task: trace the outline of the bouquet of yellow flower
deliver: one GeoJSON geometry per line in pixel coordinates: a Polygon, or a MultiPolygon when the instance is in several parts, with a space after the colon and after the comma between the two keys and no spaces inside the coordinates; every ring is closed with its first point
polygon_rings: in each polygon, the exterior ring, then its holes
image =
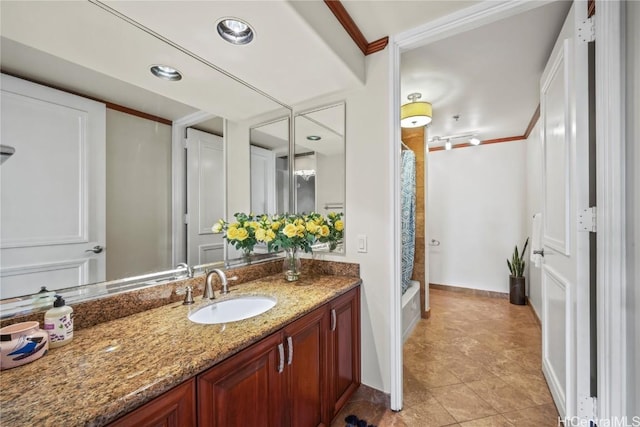
{"type": "Polygon", "coordinates": [[[268,242],[275,238],[275,233],[271,230],[269,217],[265,215],[256,216],[252,214],[236,213],[234,216],[236,221],[232,223],[228,223],[221,219],[213,225],[212,230],[215,233],[219,233],[224,232],[224,238],[238,250],[242,250],[246,256],[250,253],[258,242],[268,242]]]}
{"type": "Polygon", "coordinates": [[[331,251],[335,250],[337,246],[343,239],[344,222],[342,219],[343,213],[330,212],[327,216],[326,222],[324,220],[322,226],[326,228],[318,239],[319,241],[324,243],[327,242],[331,251]]]}
{"type": "Polygon", "coordinates": [[[330,213],[327,218],[317,213],[312,213],[307,215],[291,214],[278,215],[272,216],[238,213],[234,215],[236,222],[228,223],[222,219],[215,223],[211,230],[215,233],[225,232],[224,238],[237,249],[242,250],[247,254],[252,251],[256,243],[266,243],[270,252],[282,249],[300,249],[306,252],[312,252],[311,246],[317,241],[328,242],[334,250],[338,242],[342,239],[344,226],[341,214],[330,213]]]}

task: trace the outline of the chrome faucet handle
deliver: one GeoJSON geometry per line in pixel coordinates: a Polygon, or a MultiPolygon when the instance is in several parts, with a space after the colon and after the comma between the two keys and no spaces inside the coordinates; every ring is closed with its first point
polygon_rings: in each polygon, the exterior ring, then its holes
{"type": "Polygon", "coordinates": [[[180,295],[184,293],[185,295],[184,301],[183,301],[182,305],[187,305],[194,304],[193,294],[193,290],[192,286],[186,286],[184,289],[180,290],[176,290],[176,294],[180,295]]]}

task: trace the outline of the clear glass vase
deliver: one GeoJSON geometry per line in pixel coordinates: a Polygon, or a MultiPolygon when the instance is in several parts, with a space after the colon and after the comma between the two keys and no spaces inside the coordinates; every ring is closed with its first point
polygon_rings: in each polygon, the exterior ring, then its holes
{"type": "Polygon", "coordinates": [[[285,254],[283,264],[283,271],[286,281],[295,281],[299,280],[301,271],[301,262],[297,248],[288,248],[284,250],[285,254]]]}

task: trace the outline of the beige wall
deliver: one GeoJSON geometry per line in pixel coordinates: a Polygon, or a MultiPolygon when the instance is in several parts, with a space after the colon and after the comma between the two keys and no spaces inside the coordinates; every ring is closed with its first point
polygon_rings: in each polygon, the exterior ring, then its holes
{"type": "Polygon", "coordinates": [[[171,126],[162,124],[113,110],[107,108],[106,123],[106,234],[106,269],[107,281],[146,272],[171,269],[171,126]]]}

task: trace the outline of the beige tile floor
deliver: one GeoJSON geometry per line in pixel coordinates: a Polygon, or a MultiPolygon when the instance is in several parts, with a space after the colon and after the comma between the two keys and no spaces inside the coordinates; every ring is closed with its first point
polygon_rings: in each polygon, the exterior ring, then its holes
{"type": "Polygon", "coordinates": [[[353,414],[379,427],[396,426],[438,427],[443,426],[478,427],[508,426],[527,427],[557,427],[558,414],[541,370],[541,331],[529,307],[510,305],[508,300],[476,296],[433,289],[430,293],[431,319],[421,320],[404,347],[404,406],[401,412],[393,412],[388,409],[388,399],[385,395],[367,387],[361,387],[333,422],[332,427],[343,427],[345,415],[353,414]]]}

